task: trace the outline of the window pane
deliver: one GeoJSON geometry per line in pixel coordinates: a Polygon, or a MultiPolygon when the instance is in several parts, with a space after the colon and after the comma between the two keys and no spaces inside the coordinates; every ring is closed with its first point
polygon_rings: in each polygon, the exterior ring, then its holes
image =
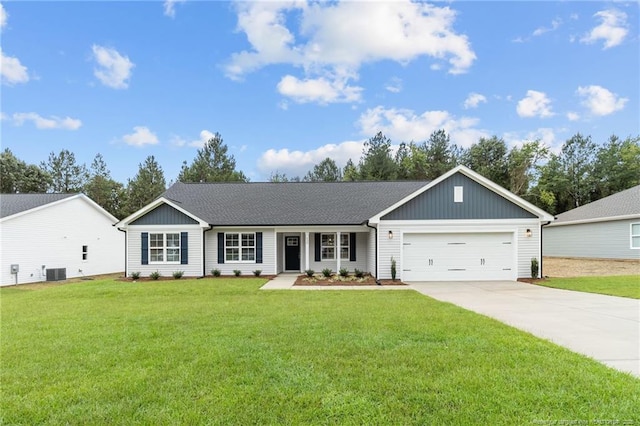
{"type": "Polygon", "coordinates": [[[322,250],[322,260],[333,260],[335,257],[335,248],[331,247],[323,247],[322,250]]]}
{"type": "Polygon", "coordinates": [[[245,261],[251,261],[255,260],[255,252],[253,248],[242,248],[242,260],[245,261]]]}
{"type": "Polygon", "coordinates": [[[640,236],[633,236],[632,239],[632,248],[640,248],[640,236]]]}
{"type": "Polygon", "coordinates": [[[226,234],[225,239],[226,237],[226,246],[229,247],[238,247],[239,245],[239,234],[226,234]]]}
{"type": "Polygon", "coordinates": [[[335,246],[335,234],[322,234],[321,236],[322,246],[335,246]]]}
{"type": "Polygon", "coordinates": [[[170,262],[176,262],[180,261],[180,250],[176,248],[168,248],[167,251],[167,261],[170,262]]]}
{"type": "Polygon", "coordinates": [[[253,234],[242,234],[242,246],[245,247],[251,247],[255,246],[255,235],[253,234]]]}
{"type": "Polygon", "coordinates": [[[176,233],[171,233],[173,234],[167,234],[166,237],[167,244],[165,245],[168,247],[179,247],[180,245],[180,234],[176,233]]]}
{"type": "Polygon", "coordinates": [[[150,261],[153,262],[162,262],[163,260],[163,250],[161,249],[150,249],[150,261]]]}
{"type": "Polygon", "coordinates": [[[229,261],[238,261],[239,259],[239,249],[237,248],[227,248],[226,251],[226,260],[229,261]]]}
{"type": "Polygon", "coordinates": [[[349,239],[350,235],[347,233],[342,233],[341,236],[340,240],[341,242],[341,246],[347,246],[349,245],[350,237],[349,239]]]}
{"type": "Polygon", "coordinates": [[[632,224],[632,230],[631,232],[633,236],[640,236],[640,223],[638,224],[632,224]]]}
{"type": "Polygon", "coordinates": [[[341,259],[349,260],[349,248],[347,247],[341,247],[341,259]]]}
{"type": "Polygon", "coordinates": [[[161,234],[150,234],[149,237],[149,243],[150,247],[163,247],[163,234],[159,233],[161,234]]]}

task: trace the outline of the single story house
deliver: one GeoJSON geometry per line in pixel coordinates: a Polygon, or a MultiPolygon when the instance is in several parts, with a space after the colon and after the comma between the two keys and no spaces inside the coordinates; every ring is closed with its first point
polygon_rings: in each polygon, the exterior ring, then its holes
{"type": "Polygon", "coordinates": [[[640,185],[639,185],[568,211],[558,215],[555,222],[543,228],[543,251],[545,256],[554,257],[594,258],[609,259],[631,259],[640,260],[640,185]]]}
{"type": "Polygon", "coordinates": [[[343,268],[369,272],[379,279],[390,279],[392,260],[396,263],[397,278],[406,281],[443,280],[512,280],[531,275],[531,258],[541,259],[540,233],[542,224],[554,220],[551,215],[467,168],[460,165],[434,181],[251,183],[176,183],[157,199],[117,224],[126,234],[126,274],[138,272],[144,277],[156,271],[165,277],[182,270],[185,276],[204,276],[216,269],[227,275],[238,269],[244,275],[251,275],[253,270],[261,270],[263,274],[299,273],[309,269],[319,272],[326,268],[336,272],[343,268]]]}
{"type": "Polygon", "coordinates": [[[58,280],[77,277],[122,272],[124,260],[124,234],[113,226],[117,219],[89,198],[83,194],[0,194],[0,235],[1,245],[0,286],[58,280]]]}

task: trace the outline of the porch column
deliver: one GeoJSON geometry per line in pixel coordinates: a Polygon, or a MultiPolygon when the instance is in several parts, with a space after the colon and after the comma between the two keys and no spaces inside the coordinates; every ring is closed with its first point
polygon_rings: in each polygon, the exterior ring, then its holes
{"type": "Polygon", "coordinates": [[[276,275],[280,272],[278,269],[278,235],[277,231],[274,234],[274,275],[276,275]]]}
{"type": "Polygon", "coordinates": [[[305,271],[310,269],[309,256],[310,251],[309,244],[309,237],[310,233],[309,232],[305,232],[305,271]]]}
{"type": "Polygon", "coordinates": [[[337,274],[340,270],[341,266],[341,245],[340,247],[341,239],[341,233],[339,230],[336,234],[336,240],[337,238],[336,245],[336,257],[337,263],[336,270],[337,274]]]}

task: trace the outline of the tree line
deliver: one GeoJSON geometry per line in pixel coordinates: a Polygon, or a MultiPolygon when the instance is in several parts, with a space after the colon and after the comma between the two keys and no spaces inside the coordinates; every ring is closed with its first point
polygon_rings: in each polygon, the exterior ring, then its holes
{"type": "MultiPolygon", "coordinates": [[[[557,214],[631,187],[640,184],[640,137],[628,137],[623,140],[614,135],[602,144],[596,144],[591,137],[577,133],[565,142],[558,153],[554,153],[539,141],[531,141],[509,148],[503,139],[497,137],[483,138],[467,149],[451,143],[449,136],[444,130],[437,130],[423,142],[402,142],[394,153],[391,140],[380,132],[365,142],[361,158],[355,164],[350,158],[342,169],[332,158],[326,158],[317,164],[303,177],[288,177],[285,173],[274,172],[270,178],[270,182],[298,182],[384,180],[433,180],[460,163],[553,214],[557,214]]],[[[7,148],[0,155],[0,184],[2,193],[84,193],[115,216],[121,219],[138,210],[160,195],[167,187],[163,170],[152,154],[139,164],[138,173],[124,184],[113,179],[102,155],[98,153],[89,167],[76,161],[74,154],[66,149],[57,154],[51,152],[47,160],[38,165],[28,164],[18,158],[7,148]]],[[[191,163],[183,162],[177,181],[184,182],[247,182],[249,178],[241,171],[237,170],[235,158],[229,154],[221,135],[217,133],[197,152],[191,163]]]]}

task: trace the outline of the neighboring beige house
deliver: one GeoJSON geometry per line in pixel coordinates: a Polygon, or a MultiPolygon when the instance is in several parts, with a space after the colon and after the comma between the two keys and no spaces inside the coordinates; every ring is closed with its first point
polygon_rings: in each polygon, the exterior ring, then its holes
{"type": "Polygon", "coordinates": [[[543,227],[543,250],[544,256],[557,257],[596,258],[609,259],[633,259],[640,260],[640,185],[631,188],[582,206],[558,215],[556,221],[547,226],[543,227]]]}
{"type": "Polygon", "coordinates": [[[47,281],[54,281],[70,278],[120,272],[124,267],[124,234],[112,225],[118,220],[84,194],[0,194],[0,237],[1,243],[0,282],[1,286],[47,281]]]}

